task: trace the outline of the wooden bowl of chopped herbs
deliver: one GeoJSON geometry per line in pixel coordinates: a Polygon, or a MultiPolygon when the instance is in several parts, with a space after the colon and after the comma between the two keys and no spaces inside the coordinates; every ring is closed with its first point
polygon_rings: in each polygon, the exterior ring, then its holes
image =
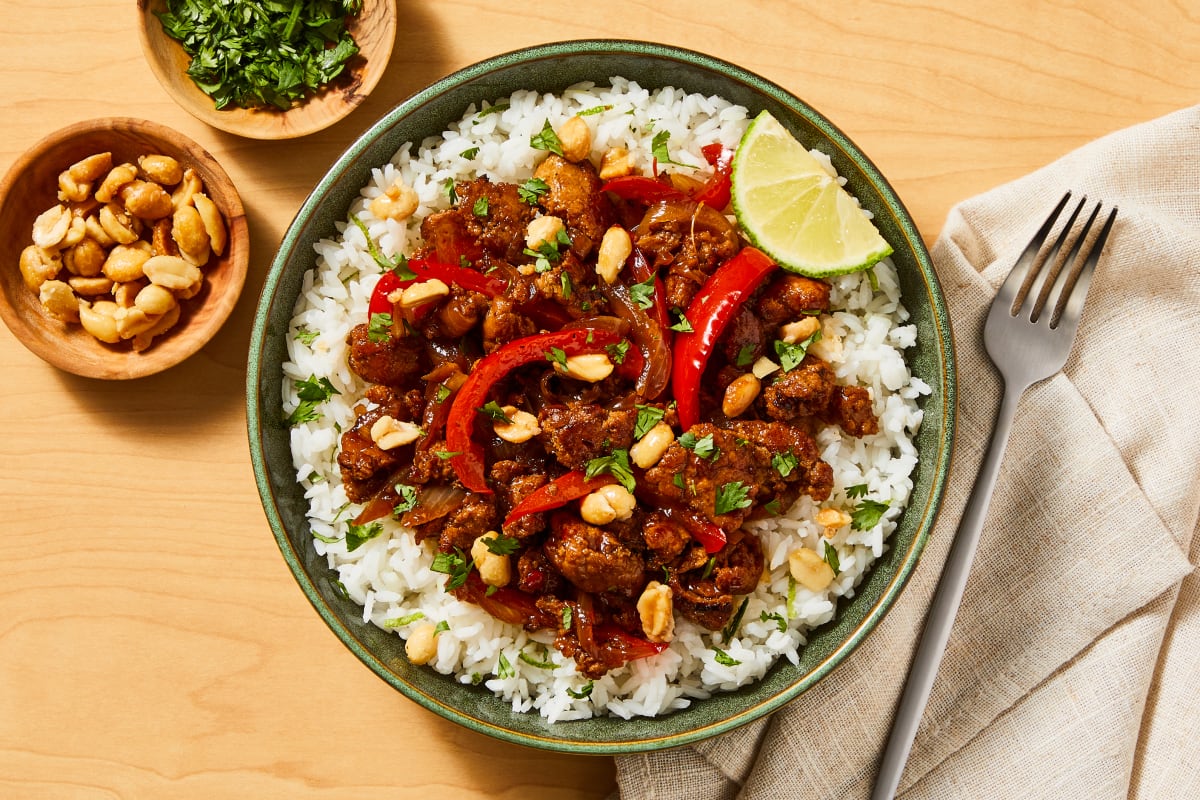
{"type": "Polygon", "coordinates": [[[195,117],[221,130],[255,139],[285,139],[303,136],[333,125],[361,104],[378,82],[389,61],[396,30],[395,0],[301,0],[295,3],[265,3],[248,0],[138,0],[142,48],[151,69],[172,98],[195,117]]]}

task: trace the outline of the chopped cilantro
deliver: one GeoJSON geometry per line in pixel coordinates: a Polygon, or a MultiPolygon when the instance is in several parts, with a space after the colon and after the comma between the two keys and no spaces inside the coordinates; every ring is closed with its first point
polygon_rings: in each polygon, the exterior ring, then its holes
{"type": "Polygon", "coordinates": [[[493,585],[488,585],[484,593],[485,597],[489,597],[493,595],[497,591],[498,587],[493,585]]]}
{"type": "Polygon", "coordinates": [[[798,465],[798,458],[790,451],[773,454],[771,461],[773,468],[778,472],[780,476],[786,478],[795,470],[798,465]]]}
{"type": "Polygon", "coordinates": [[[614,107],[610,104],[594,106],[580,111],[575,115],[582,117],[602,113],[613,108],[614,107]]]}
{"type": "Polygon", "coordinates": [[[516,538],[501,534],[495,537],[488,537],[483,539],[485,545],[488,551],[494,554],[504,556],[513,554],[520,548],[520,542],[516,538]]]}
{"type": "Polygon", "coordinates": [[[467,159],[474,159],[478,154],[480,150],[479,146],[475,146],[465,150],[460,153],[460,157],[467,159]]]}
{"type": "Polygon", "coordinates": [[[383,527],[381,523],[376,522],[366,525],[357,525],[348,522],[346,537],[347,552],[352,552],[365,542],[380,535],[383,531],[383,527]]]}
{"type": "Polygon", "coordinates": [[[509,108],[509,104],[505,102],[499,102],[501,103],[496,103],[489,107],[481,110],[477,113],[474,118],[476,121],[492,114],[501,113],[509,108]]]}
{"type": "Polygon", "coordinates": [[[855,508],[851,513],[852,527],[857,530],[869,530],[878,524],[883,514],[889,506],[889,502],[882,502],[864,499],[855,508]]]}
{"type": "Polygon", "coordinates": [[[673,476],[672,483],[682,492],[686,490],[684,478],[682,473],[677,472],[673,476]]]}
{"type": "Polygon", "coordinates": [[[461,451],[454,451],[438,450],[433,452],[440,460],[448,460],[462,454],[461,451]]]}
{"type": "Polygon", "coordinates": [[[845,491],[847,497],[853,499],[864,497],[868,491],[868,485],[864,483],[847,487],[845,491]]]}
{"type": "Polygon", "coordinates": [[[339,393],[328,379],[323,377],[319,379],[314,374],[307,379],[294,382],[300,401],[297,407],[285,420],[286,424],[292,426],[319,420],[322,415],[315,409],[318,404],[326,401],[333,395],[339,393]]]}
{"type": "Polygon", "coordinates": [[[755,345],[749,344],[740,348],[735,361],[736,366],[743,367],[750,365],[754,360],[755,345]]]}
{"type": "Polygon", "coordinates": [[[564,350],[557,347],[551,347],[545,356],[546,360],[558,365],[565,369],[567,366],[567,358],[564,350]]]}
{"type": "Polygon", "coordinates": [[[564,154],[561,142],[547,119],[544,124],[543,128],[538,133],[531,136],[530,141],[530,146],[535,149],[553,152],[561,157],[564,154]]]}
{"type": "Polygon", "coordinates": [[[432,571],[448,575],[449,579],[444,587],[448,591],[464,585],[474,561],[468,561],[460,548],[456,547],[453,552],[438,552],[430,568],[432,571]]]}
{"type": "Polygon", "coordinates": [[[777,627],[780,632],[787,632],[787,621],[780,613],[769,613],[764,610],[759,617],[761,622],[775,621],[777,627]]]}
{"type": "Polygon", "coordinates": [[[498,678],[507,678],[514,677],[517,673],[503,652],[498,655],[498,664],[495,673],[498,678]]]}
{"type": "Polygon", "coordinates": [[[679,320],[674,324],[669,326],[670,330],[683,333],[690,333],[694,331],[693,326],[687,318],[682,310],[674,307],[670,312],[679,320]]]}
{"type": "Polygon", "coordinates": [[[737,634],[750,598],[746,597],[742,602],[727,626],[722,630],[722,641],[727,644],[732,641],[737,634]]]}
{"type": "Polygon", "coordinates": [[[456,204],[458,200],[458,197],[455,186],[455,182],[453,178],[447,178],[443,183],[443,188],[451,204],[456,204]]]}
{"type": "Polygon", "coordinates": [[[383,621],[383,626],[387,628],[396,628],[405,626],[419,620],[424,619],[425,615],[422,611],[417,611],[401,617],[387,619],[383,621]]]}
{"type": "Polygon", "coordinates": [[[393,515],[398,516],[412,510],[416,507],[418,500],[416,487],[401,483],[397,483],[394,487],[401,499],[393,508],[393,515]]]}
{"type": "Polygon", "coordinates": [[[797,583],[794,577],[789,574],[788,577],[788,588],[786,604],[786,610],[790,618],[794,613],[794,605],[796,597],[796,591],[797,583]]]}
{"type": "Polygon", "coordinates": [[[440,403],[448,399],[451,394],[451,390],[444,384],[440,384],[436,390],[434,396],[435,402],[440,403]]]}
{"type": "Polygon", "coordinates": [[[778,498],[774,498],[763,505],[763,509],[773,516],[779,516],[783,513],[780,506],[780,502],[778,498]]]}
{"type": "Polygon", "coordinates": [[[717,491],[714,501],[714,513],[718,515],[729,513],[735,510],[749,507],[753,501],[748,497],[749,489],[741,480],[723,484],[717,491]]]}
{"type": "Polygon", "coordinates": [[[450,626],[447,620],[442,620],[437,623],[434,629],[435,636],[438,633],[450,630],[450,626]]]}
{"type": "Polygon", "coordinates": [[[810,345],[821,339],[821,332],[819,328],[805,340],[793,344],[778,339],[774,344],[774,349],[780,360],[780,364],[785,372],[790,371],[801,363],[810,345]]]}
{"type": "Polygon", "coordinates": [[[562,611],[562,627],[564,631],[571,629],[573,618],[573,614],[572,607],[568,604],[564,604],[562,611]]]}
{"type": "Polygon", "coordinates": [[[387,341],[390,336],[390,330],[393,324],[393,319],[392,314],[384,312],[379,313],[374,313],[370,315],[368,326],[368,340],[375,343],[387,341]]]}
{"type": "Polygon", "coordinates": [[[631,299],[640,309],[647,310],[654,306],[655,285],[655,277],[653,275],[642,282],[633,284],[629,287],[631,299]]]}
{"type": "Polygon", "coordinates": [[[569,275],[565,270],[560,275],[560,280],[563,299],[569,299],[572,295],[573,289],[571,279],[569,275]]]}
{"type": "Polygon", "coordinates": [[[742,662],[731,657],[723,650],[719,648],[713,648],[714,654],[714,660],[719,664],[726,666],[736,666],[741,664],[742,662]]]}
{"type": "Polygon", "coordinates": [[[675,161],[670,157],[667,145],[670,135],[669,131],[661,130],[652,138],[652,155],[659,164],[669,164],[694,169],[696,166],[675,161]]]}
{"type": "Polygon", "coordinates": [[[511,425],[513,421],[499,404],[495,400],[491,400],[482,407],[477,409],[478,412],[495,420],[511,425]]]}
{"type": "Polygon", "coordinates": [[[538,198],[549,190],[549,186],[542,180],[538,178],[530,178],[523,182],[518,188],[518,194],[521,200],[530,205],[536,205],[538,198]]]}
{"type": "Polygon", "coordinates": [[[307,346],[311,346],[314,341],[319,337],[320,333],[303,329],[298,329],[294,335],[294,339],[307,346]]]}
{"type": "Polygon", "coordinates": [[[614,364],[619,365],[623,363],[628,353],[631,343],[625,339],[620,342],[605,347],[610,359],[614,364]]]}
{"type": "Polygon", "coordinates": [[[835,576],[840,574],[840,562],[836,548],[830,542],[824,541],[824,560],[832,569],[835,576]]]}
{"type": "Polygon", "coordinates": [[[586,463],[585,474],[587,479],[592,479],[598,475],[606,473],[610,474],[625,488],[630,492],[634,491],[636,483],[631,469],[627,450],[621,449],[615,449],[611,454],[592,459],[586,463]]]}
{"type": "Polygon", "coordinates": [[[577,691],[569,686],[566,690],[569,695],[570,696],[575,699],[584,699],[589,697],[592,693],[594,686],[594,681],[589,681],[583,688],[577,691]]]}
{"type": "Polygon", "coordinates": [[[312,537],[324,543],[329,544],[337,542],[341,540],[341,538],[325,536],[314,531],[310,531],[312,537]]]}
{"type": "Polygon", "coordinates": [[[487,196],[481,196],[473,203],[472,212],[474,216],[483,218],[487,216],[488,214],[489,205],[487,196]]]}
{"type": "Polygon", "coordinates": [[[634,436],[635,440],[639,440],[643,437],[662,420],[665,414],[665,410],[651,405],[636,405],[637,413],[634,429],[634,436]]]}
{"type": "Polygon", "coordinates": [[[471,685],[478,685],[483,682],[483,677],[481,673],[477,672],[473,672],[470,677],[471,685]]]}
{"type": "Polygon", "coordinates": [[[693,451],[697,457],[706,458],[714,460],[720,455],[720,449],[715,446],[713,434],[706,434],[705,436],[697,438],[693,433],[689,431],[680,436],[678,440],[680,446],[693,451]]]}

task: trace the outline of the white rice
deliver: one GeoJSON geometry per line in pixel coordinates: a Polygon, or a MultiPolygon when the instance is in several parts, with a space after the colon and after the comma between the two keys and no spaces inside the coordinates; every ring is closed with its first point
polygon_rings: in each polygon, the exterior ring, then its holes
{"type": "MultiPolygon", "coordinates": [[[[366,387],[346,366],[346,335],[367,316],[367,302],[380,273],[359,230],[348,222],[339,225],[340,237],[316,244],[317,266],[306,274],[291,323],[283,392],[286,414],[299,404],[295,382],[314,376],[327,378],[339,393],[320,406],[321,419],[295,426],[290,434],[294,465],[306,495],[315,551],[324,556],[351,600],[363,606],[363,619],[406,636],[419,622],[445,623],[430,667],[463,683],[481,683],[521,713],[536,710],[550,722],[610,714],[626,718],[658,715],[688,706],[692,701],[758,680],[781,655],[795,664],[809,631],[833,618],[838,598],[851,596],[871,565],[882,553],[910,494],[917,453],[912,441],[922,416],[915,400],[930,388],[911,375],[902,355],[917,333],[901,303],[894,266],[886,259],[873,269],[880,289],[873,292],[865,272],[832,280],[831,306],[835,308],[814,351],[831,361],[840,381],[869,387],[881,433],[858,440],[828,426],[816,437],[822,458],[834,468],[834,491],[826,505],[846,509],[859,502],[846,496],[845,488],[866,483],[869,498],[889,503],[881,521],[869,530],[839,529],[831,538],[842,570],[825,592],[811,592],[790,579],[787,554],[801,545],[824,553],[823,528],[812,521],[818,506],[805,495],[782,517],[749,524],[762,541],[770,575],[748,599],[743,620],[732,641],[679,618],[671,647],[655,657],[634,661],[592,683],[552,646],[552,636],[497,621],[476,605],[459,601],[443,589],[447,576],[431,571],[433,543],[417,544],[409,530],[385,518],[383,534],[347,553],[345,527],[360,509],[348,503],[336,463],[339,434],[354,423],[354,404],[366,387]]],[[[653,91],[615,77],[610,88],[582,83],[557,96],[522,91],[482,113],[473,107],[443,135],[401,148],[373,177],[349,211],[364,221],[385,256],[413,250],[422,217],[448,206],[445,182],[486,176],[499,181],[524,181],[544,155],[527,144],[548,119],[555,128],[579,111],[609,107],[584,117],[593,135],[593,162],[610,147],[624,147],[649,172],[653,134],[667,129],[673,160],[704,166],[700,146],[717,141],[734,148],[749,122],[746,108],[670,87],[653,91]],[[416,190],[422,205],[406,224],[373,217],[368,202],[399,178],[416,190]]]]}

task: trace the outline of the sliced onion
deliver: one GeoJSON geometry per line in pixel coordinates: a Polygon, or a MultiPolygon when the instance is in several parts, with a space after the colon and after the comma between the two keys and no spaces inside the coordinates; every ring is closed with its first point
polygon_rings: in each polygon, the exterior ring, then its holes
{"type": "Polygon", "coordinates": [[[619,281],[609,285],[601,281],[600,286],[613,310],[630,327],[629,336],[645,355],[645,365],[636,383],[637,393],[646,401],[654,400],[664,392],[670,379],[672,362],[670,347],[658,322],[632,301],[628,288],[619,281]]]}
{"type": "Polygon", "coordinates": [[[439,486],[424,487],[418,490],[416,507],[401,516],[401,523],[409,527],[416,527],[447,516],[461,505],[467,494],[464,489],[452,486],[439,486]]]}

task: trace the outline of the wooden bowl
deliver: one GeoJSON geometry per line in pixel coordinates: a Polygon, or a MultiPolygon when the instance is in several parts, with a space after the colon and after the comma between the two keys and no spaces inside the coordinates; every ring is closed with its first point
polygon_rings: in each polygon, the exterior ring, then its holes
{"type": "Polygon", "coordinates": [[[329,85],[290,110],[229,108],[217,110],[211,97],[200,90],[186,73],[190,59],[178,42],[166,34],[155,13],[166,10],[166,0],[138,0],[139,28],[144,55],[157,79],[177,103],[197,118],[216,128],[245,137],[270,140],[300,137],[328,127],[343,118],[361,104],[377,84],[388,64],[396,32],[397,16],[395,0],[364,0],[361,12],[348,20],[348,28],[359,48],[359,53],[349,61],[344,71],[329,85]]]}
{"type": "Polygon", "coordinates": [[[0,315],[14,335],[31,351],[55,367],[83,376],[106,379],[129,379],[156,373],[182,361],[207,343],[229,316],[240,294],[248,267],[249,239],[243,205],[234,184],[211,154],[178,132],[154,122],[128,118],[104,118],[76,123],[47,136],[16,160],[0,184],[0,315]],[[57,204],[58,174],[84,157],[111,150],[115,164],[135,162],[138,156],[154,153],[168,155],[197,170],[207,193],[225,217],[229,239],[223,255],[214,255],[202,269],[206,282],[197,296],[180,302],[180,321],[141,352],[133,352],[128,341],[112,346],[99,341],[77,324],[67,325],[49,316],[42,308],[38,295],[25,285],[18,267],[20,252],[32,242],[32,224],[39,214],[57,204]]]}

